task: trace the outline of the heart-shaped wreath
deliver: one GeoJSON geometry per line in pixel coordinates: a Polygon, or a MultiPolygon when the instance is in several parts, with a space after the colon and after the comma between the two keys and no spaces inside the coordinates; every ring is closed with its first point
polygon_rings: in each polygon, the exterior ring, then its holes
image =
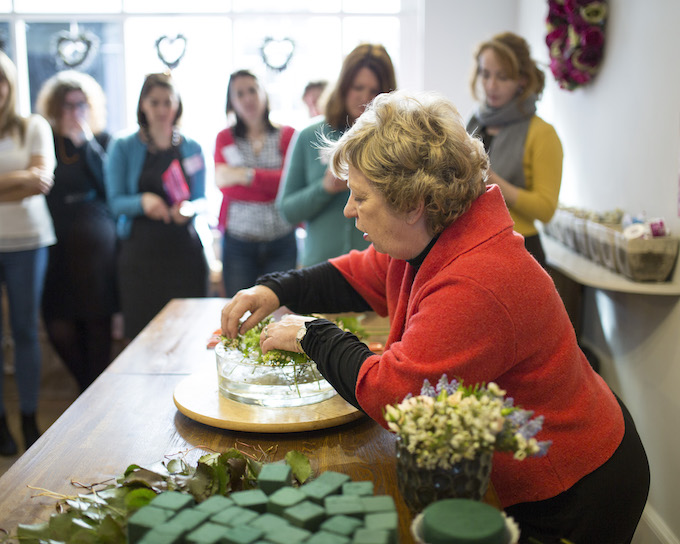
{"type": "Polygon", "coordinates": [[[603,55],[605,39],[604,32],[607,13],[607,5],[605,0],[548,0],[549,12],[546,20],[547,30],[546,43],[549,49],[551,71],[561,88],[571,90],[590,82],[599,70],[603,55]]]}
{"type": "Polygon", "coordinates": [[[260,49],[261,56],[266,66],[271,69],[280,72],[286,69],[293,56],[295,48],[295,44],[293,40],[289,38],[277,39],[270,37],[266,37],[260,49]]]}
{"type": "Polygon", "coordinates": [[[75,34],[67,31],[62,31],[56,35],[54,44],[57,59],[60,64],[70,69],[78,67],[83,68],[93,60],[99,45],[99,38],[91,32],[86,31],[75,34]]]}
{"type": "Polygon", "coordinates": [[[185,54],[187,45],[187,39],[183,34],[178,34],[173,37],[165,35],[158,38],[155,43],[155,47],[157,52],[158,58],[171,70],[177,67],[185,54]]]}

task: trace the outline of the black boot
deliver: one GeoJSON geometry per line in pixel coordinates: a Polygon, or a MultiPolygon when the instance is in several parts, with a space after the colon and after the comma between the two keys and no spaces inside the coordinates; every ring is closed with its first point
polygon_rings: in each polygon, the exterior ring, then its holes
{"type": "Polygon", "coordinates": [[[33,443],[39,438],[40,434],[37,425],[36,421],[35,412],[30,414],[22,414],[22,430],[24,438],[25,448],[27,451],[33,443]]]}
{"type": "Polygon", "coordinates": [[[6,420],[6,418],[3,414],[0,418],[0,455],[7,456],[14,456],[17,452],[17,445],[15,441],[9,431],[6,420]]]}

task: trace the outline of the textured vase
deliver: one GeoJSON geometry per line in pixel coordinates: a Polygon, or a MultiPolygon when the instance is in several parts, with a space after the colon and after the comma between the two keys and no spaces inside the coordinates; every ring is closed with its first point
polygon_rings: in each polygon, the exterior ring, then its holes
{"type": "Polygon", "coordinates": [[[406,504],[413,513],[421,512],[426,506],[435,501],[448,498],[466,498],[474,500],[482,500],[489,485],[493,453],[484,451],[471,460],[465,459],[448,469],[437,468],[433,469],[426,469],[418,466],[414,455],[405,448],[399,439],[396,444],[397,476],[399,489],[406,504]]]}

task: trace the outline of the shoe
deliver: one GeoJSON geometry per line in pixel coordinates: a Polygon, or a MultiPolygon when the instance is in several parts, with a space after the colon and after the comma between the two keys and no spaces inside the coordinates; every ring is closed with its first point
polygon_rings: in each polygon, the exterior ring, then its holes
{"type": "Polygon", "coordinates": [[[25,445],[25,449],[28,450],[33,443],[38,439],[41,433],[38,431],[36,420],[35,413],[30,414],[22,414],[22,431],[25,445]]]}
{"type": "Polygon", "coordinates": [[[5,415],[0,416],[0,455],[5,456],[11,456],[16,455],[17,451],[17,445],[14,439],[10,433],[7,424],[5,415]]]}

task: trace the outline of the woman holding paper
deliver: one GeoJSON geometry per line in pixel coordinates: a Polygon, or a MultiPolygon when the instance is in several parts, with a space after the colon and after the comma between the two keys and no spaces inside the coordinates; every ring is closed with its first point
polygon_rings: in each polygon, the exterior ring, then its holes
{"type": "Polygon", "coordinates": [[[146,78],[141,91],[137,111],[139,129],[134,133],[117,139],[112,143],[105,168],[105,181],[111,209],[118,218],[118,233],[121,240],[118,268],[121,307],[125,323],[125,337],[134,338],[171,298],[207,296],[209,271],[202,244],[194,226],[195,217],[205,199],[205,162],[200,144],[179,133],[178,126],[183,109],[179,94],[170,76],[165,74],[150,74],[146,78]]]}

